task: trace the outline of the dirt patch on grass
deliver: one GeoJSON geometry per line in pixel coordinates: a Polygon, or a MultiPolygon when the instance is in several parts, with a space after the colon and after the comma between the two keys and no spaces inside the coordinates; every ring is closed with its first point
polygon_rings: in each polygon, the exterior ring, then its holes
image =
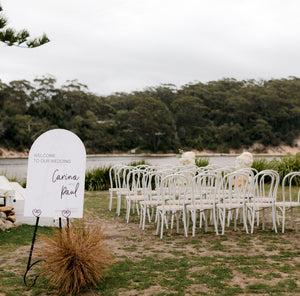
{"type": "MultiPolygon", "coordinates": [[[[175,230],[166,230],[162,239],[155,235],[156,229],[154,224],[147,224],[144,232],[139,226],[139,217],[135,215],[128,224],[125,220],[124,212],[118,217],[114,211],[108,212],[105,201],[105,207],[100,205],[101,211],[96,215],[87,210],[88,222],[101,224],[105,234],[105,240],[117,263],[126,260],[138,264],[146,259],[161,262],[165,260],[179,260],[187,258],[187,268],[178,267],[179,272],[186,271],[188,281],[183,282],[182,295],[193,295],[200,293],[214,295],[227,295],[223,293],[217,293],[218,284],[228,289],[228,295],[268,295],[261,290],[263,285],[271,287],[275,294],[286,295],[300,295],[299,289],[300,285],[300,245],[299,218],[295,224],[293,230],[287,229],[285,234],[272,232],[271,224],[267,224],[265,232],[256,227],[254,234],[246,234],[240,225],[235,233],[231,227],[226,229],[224,236],[216,236],[211,226],[208,233],[197,228],[196,236],[192,237],[190,232],[187,238],[183,235],[182,226],[178,235],[175,230]]],[[[152,285],[143,287],[138,286],[138,279],[134,286],[130,286],[132,279],[128,280],[128,285],[118,288],[114,295],[129,296],[134,295],[154,295],[176,293],[172,286],[164,286],[164,281],[172,281],[172,276],[169,272],[162,269],[149,271],[160,276],[159,280],[154,280],[152,285]]],[[[12,271],[18,277],[22,277],[25,271],[30,248],[30,244],[0,256],[0,268],[6,272],[12,271]]],[[[106,295],[96,289],[82,292],[80,296],[106,295]]],[[[25,292],[25,287],[22,295],[32,295],[30,291],[25,292]]],[[[41,296],[52,294],[48,292],[40,292],[41,296]]],[[[170,272],[176,272],[176,267],[171,268],[170,272]]],[[[99,196],[104,196],[108,193],[99,193],[99,196]]],[[[87,198],[93,195],[88,193],[87,198]]]]}

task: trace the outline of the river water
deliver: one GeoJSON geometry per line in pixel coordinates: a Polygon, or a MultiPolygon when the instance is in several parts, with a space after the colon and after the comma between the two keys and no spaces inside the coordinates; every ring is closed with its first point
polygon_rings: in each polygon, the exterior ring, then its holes
{"type": "MultiPolygon", "coordinates": [[[[170,165],[175,166],[180,164],[178,156],[97,156],[93,157],[87,157],[86,169],[89,170],[99,167],[107,167],[116,164],[122,164],[127,165],[133,162],[144,160],[146,163],[157,166],[165,166],[170,165]]],[[[4,175],[11,178],[17,178],[17,180],[21,180],[27,177],[27,171],[28,159],[20,158],[13,159],[0,159],[0,175],[4,175]]],[[[209,164],[221,166],[234,166],[235,162],[236,156],[227,155],[225,156],[217,156],[201,157],[209,160],[209,164]]],[[[269,159],[275,158],[272,156],[263,157],[269,159]]]]}

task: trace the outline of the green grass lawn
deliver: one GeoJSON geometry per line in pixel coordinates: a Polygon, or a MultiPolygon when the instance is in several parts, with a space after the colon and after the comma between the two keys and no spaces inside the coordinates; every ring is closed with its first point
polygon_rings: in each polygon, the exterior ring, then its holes
{"type": "MultiPolygon", "coordinates": [[[[237,231],[233,232],[233,227],[226,228],[224,236],[216,236],[211,226],[206,234],[202,229],[197,229],[196,236],[185,238],[181,227],[181,231],[178,235],[175,230],[166,230],[163,239],[155,236],[155,224],[147,225],[144,232],[139,227],[139,218],[136,214],[132,216],[129,225],[125,221],[124,209],[118,218],[114,211],[108,212],[108,192],[86,192],[85,203],[85,217],[91,221],[95,218],[98,223],[102,223],[106,234],[106,241],[113,254],[115,261],[103,282],[93,289],[82,293],[87,296],[96,295],[300,295],[300,251],[299,212],[295,213],[295,227],[292,231],[287,223],[286,234],[274,233],[271,228],[271,223],[266,224],[266,230],[262,231],[260,227],[255,227],[254,234],[246,234],[240,224],[237,231]]],[[[40,277],[33,289],[27,290],[23,282],[23,276],[26,268],[34,227],[24,225],[5,232],[0,232],[0,296],[39,295],[59,295],[45,278],[40,277]]],[[[39,227],[38,233],[49,233],[52,229],[45,227],[39,227]]],[[[38,263],[33,273],[38,273],[38,263]]],[[[37,259],[33,252],[33,260],[37,259]]]]}

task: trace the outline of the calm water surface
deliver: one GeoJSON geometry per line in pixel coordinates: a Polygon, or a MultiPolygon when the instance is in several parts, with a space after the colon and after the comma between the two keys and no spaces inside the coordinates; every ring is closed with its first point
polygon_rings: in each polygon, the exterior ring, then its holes
{"type": "MultiPolygon", "coordinates": [[[[160,166],[172,165],[175,166],[180,164],[178,157],[174,156],[99,156],[95,157],[87,157],[86,169],[89,170],[99,167],[107,167],[111,165],[118,164],[122,164],[126,165],[134,161],[139,161],[144,160],[151,165],[160,166]]],[[[19,158],[17,159],[0,159],[0,175],[5,175],[9,177],[15,177],[20,180],[26,178],[27,174],[27,168],[28,160],[19,158]]],[[[209,163],[220,166],[234,166],[235,162],[236,156],[212,156],[203,158],[209,158],[209,163]]],[[[275,157],[265,157],[271,159],[275,157]]]]}

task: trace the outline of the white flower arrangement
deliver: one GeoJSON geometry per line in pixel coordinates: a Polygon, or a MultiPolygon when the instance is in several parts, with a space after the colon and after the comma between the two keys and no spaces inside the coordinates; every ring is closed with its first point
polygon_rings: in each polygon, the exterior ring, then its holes
{"type": "Polygon", "coordinates": [[[178,151],[182,154],[179,157],[180,164],[184,166],[185,165],[195,165],[195,153],[191,151],[185,152],[182,151],[184,150],[180,150],[178,151]]]}
{"type": "Polygon", "coordinates": [[[235,169],[238,170],[244,168],[251,168],[251,167],[253,163],[253,155],[249,152],[243,152],[241,155],[236,158],[235,165],[235,169]]]}

